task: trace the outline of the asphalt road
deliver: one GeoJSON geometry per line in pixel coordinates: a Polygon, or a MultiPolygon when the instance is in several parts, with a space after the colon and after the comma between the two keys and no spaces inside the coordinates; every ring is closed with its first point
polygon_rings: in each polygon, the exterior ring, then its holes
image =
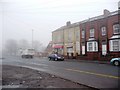
{"type": "Polygon", "coordinates": [[[116,88],[120,87],[120,67],[117,67],[107,64],[92,63],[76,61],[69,60],[61,61],[50,61],[46,58],[39,58],[27,59],[23,59],[19,56],[9,56],[5,57],[2,61],[3,66],[4,65],[8,65],[19,66],[26,67],[42,71],[49,73],[54,74],[63,78],[64,78],[80,83],[91,87],[100,88],[116,88]]]}

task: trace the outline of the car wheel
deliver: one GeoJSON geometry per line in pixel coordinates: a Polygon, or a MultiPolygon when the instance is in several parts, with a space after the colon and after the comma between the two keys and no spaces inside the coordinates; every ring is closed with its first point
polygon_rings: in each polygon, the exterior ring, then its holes
{"type": "Polygon", "coordinates": [[[114,61],[114,65],[117,66],[119,66],[120,65],[119,61],[114,61]]]}
{"type": "Polygon", "coordinates": [[[57,61],[57,58],[55,58],[55,61],[57,61]]]}
{"type": "Polygon", "coordinates": [[[23,58],[24,58],[23,54],[22,57],[23,58]]]}
{"type": "Polygon", "coordinates": [[[52,58],[49,58],[49,62],[51,59],[52,58]]]}

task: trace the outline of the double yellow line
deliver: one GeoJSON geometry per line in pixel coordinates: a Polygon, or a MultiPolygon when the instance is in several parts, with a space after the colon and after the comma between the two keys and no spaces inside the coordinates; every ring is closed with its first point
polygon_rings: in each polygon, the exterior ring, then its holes
{"type": "Polygon", "coordinates": [[[120,79],[120,77],[110,75],[102,74],[91,72],[79,70],[71,69],[65,69],[68,71],[72,71],[82,73],[93,75],[105,77],[110,78],[116,79],[120,79]]]}

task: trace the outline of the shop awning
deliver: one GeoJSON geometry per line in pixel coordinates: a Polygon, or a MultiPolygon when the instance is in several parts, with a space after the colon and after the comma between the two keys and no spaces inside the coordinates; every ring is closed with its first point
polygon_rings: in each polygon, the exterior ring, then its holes
{"type": "Polygon", "coordinates": [[[52,48],[63,48],[63,46],[61,45],[56,45],[52,48]]]}

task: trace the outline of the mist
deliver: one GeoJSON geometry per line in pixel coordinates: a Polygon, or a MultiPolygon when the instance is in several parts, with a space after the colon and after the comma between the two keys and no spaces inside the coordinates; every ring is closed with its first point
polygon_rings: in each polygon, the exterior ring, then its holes
{"type": "Polygon", "coordinates": [[[37,41],[41,43],[45,48],[52,39],[52,31],[53,31],[62,26],[64,26],[67,21],[71,21],[73,23],[81,21],[97,15],[102,15],[104,9],[108,9],[110,11],[116,11],[118,8],[118,1],[120,0],[89,0],[91,1],[86,0],[82,1],[84,0],[47,0],[0,0],[0,47],[1,49],[5,47],[6,42],[11,39],[15,40],[18,42],[21,40],[27,40],[28,44],[32,43],[32,33],[33,35],[33,41],[37,41]],[[33,33],[32,31],[33,29],[33,33]]]}

